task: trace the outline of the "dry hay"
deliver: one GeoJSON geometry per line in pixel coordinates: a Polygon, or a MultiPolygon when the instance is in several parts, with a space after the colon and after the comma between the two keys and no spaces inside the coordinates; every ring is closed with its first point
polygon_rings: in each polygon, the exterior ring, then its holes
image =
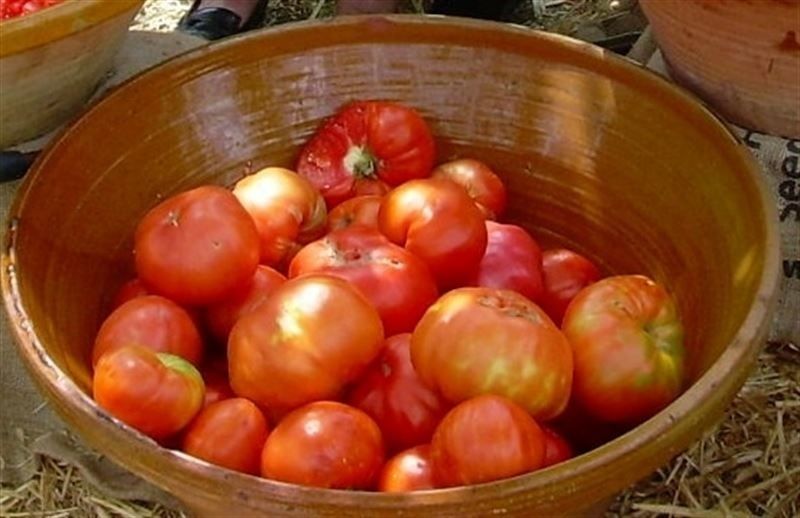
{"type": "MultiPolygon", "coordinates": [[[[757,367],[729,409],[722,423],[667,466],[622,494],[611,507],[608,516],[668,516],[701,518],[758,516],[787,518],[800,516],[800,348],[790,344],[769,344],[759,359],[757,367]]],[[[0,517],[179,517],[181,513],[148,503],[122,501],[108,498],[84,481],[77,469],[46,457],[37,457],[38,471],[33,479],[16,488],[3,487],[0,491],[0,517]]],[[[511,14],[511,21],[570,35],[582,24],[600,19],[609,13],[611,0],[529,0],[511,14]],[[542,15],[541,5],[548,7],[542,15]]],[[[265,25],[274,25],[295,20],[332,16],[333,0],[271,0],[265,25]]],[[[191,0],[148,0],[134,27],[153,30],[171,30],[191,0]]],[[[423,12],[426,5],[423,0],[406,2],[406,12],[423,12]]],[[[631,3],[619,0],[624,8],[631,3]]]]}

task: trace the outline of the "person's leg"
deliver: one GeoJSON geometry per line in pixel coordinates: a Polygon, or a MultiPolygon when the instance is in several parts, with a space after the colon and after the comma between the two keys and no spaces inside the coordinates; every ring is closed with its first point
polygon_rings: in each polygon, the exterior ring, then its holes
{"type": "Polygon", "coordinates": [[[400,3],[400,0],[337,0],[336,9],[337,14],[359,14],[392,13],[396,11],[400,3]]]}
{"type": "Polygon", "coordinates": [[[262,0],[195,0],[189,11],[179,22],[178,29],[185,32],[210,40],[215,40],[241,32],[250,20],[256,15],[256,10],[265,2],[262,0]]]}

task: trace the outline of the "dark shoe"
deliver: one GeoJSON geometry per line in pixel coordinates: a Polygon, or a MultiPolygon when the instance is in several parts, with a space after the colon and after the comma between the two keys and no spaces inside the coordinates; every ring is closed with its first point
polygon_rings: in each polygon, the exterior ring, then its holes
{"type": "Polygon", "coordinates": [[[249,19],[244,23],[239,15],[225,8],[215,7],[198,8],[199,0],[195,0],[189,10],[180,20],[177,27],[179,31],[209,40],[217,40],[258,27],[263,23],[266,0],[259,1],[249,19]]]}

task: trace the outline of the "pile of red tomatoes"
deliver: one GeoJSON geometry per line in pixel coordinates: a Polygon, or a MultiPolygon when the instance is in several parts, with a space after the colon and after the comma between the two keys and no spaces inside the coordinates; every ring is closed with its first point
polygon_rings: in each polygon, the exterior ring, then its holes
{"type": "Polygon", "coordinates": [[[30,14],[60,3],[65,0],[0,0],[0,21],[30,14]]]}

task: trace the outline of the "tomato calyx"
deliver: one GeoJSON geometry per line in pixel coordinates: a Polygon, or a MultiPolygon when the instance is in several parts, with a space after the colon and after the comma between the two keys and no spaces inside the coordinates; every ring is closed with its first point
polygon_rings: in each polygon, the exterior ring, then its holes
{"type": "Polygon", "coordinates": [[[365,146],[360,146],[354,145],[349,148],[347,153],[343,159],[344,164],[348,171],[357,179],[365,179],[363,178],[375,179],[379,176],[377,175],[378,165],[378,158],[365,146]]]}

